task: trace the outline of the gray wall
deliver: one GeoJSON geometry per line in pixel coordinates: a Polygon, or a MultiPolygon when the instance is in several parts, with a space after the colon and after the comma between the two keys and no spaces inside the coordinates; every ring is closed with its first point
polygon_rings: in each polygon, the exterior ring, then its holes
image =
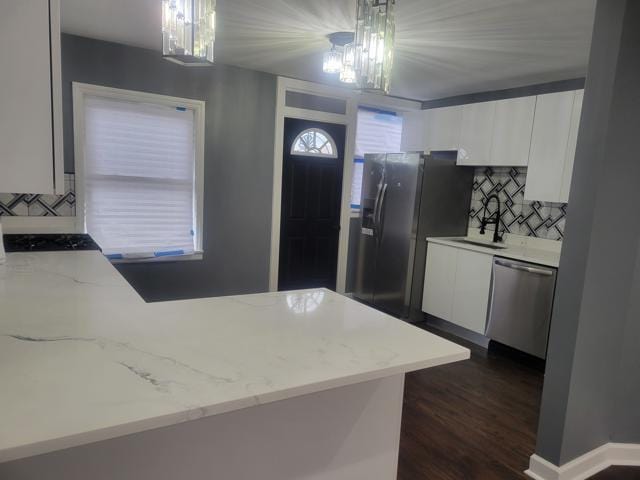
{"type": "Polygon", "coordinates": [[[556,464],[561,465],[609,441],[640,442],[640,389],[639,360],[640,258],[640,217],[637,211],[637,198],[640,181],[640,161],[637,151],[637,139],[640,123],[640,14],[640,2],[621,0],[600,0],[598,4],[572,186],[566,232],[560,264],[557,293],[553,316],[537,445],[537,454],[556,464]]]}
{"type": "Polygon", "coordinates": [[[186,68],[164,60],[159,52],[63,34],[62,43],[63,87],[65,141],[65,171],[74,171],[71,86],[72,81],[202,100],[206,101],[204,205],[204,261],[119,265],[118,269],[146,300],[151,301],[264,291],[268,290],[269,248],[270,242],[276,79],[273,75],[220,65],[209,68],[186,68]]]}

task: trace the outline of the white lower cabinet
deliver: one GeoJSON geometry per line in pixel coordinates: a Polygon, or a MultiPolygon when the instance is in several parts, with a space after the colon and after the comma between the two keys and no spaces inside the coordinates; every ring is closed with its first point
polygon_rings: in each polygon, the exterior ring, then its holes
{"type": "Polygon", "coordinates": [[[491,274],[493,259],[492,255],[437,244],[429,242],[428,247],[423,296],[423,302],[422,311],[480,334],[484,334],[486,322],[490,290],[491,274]]]}
{"type": "Polygon", "coordinates": [[[457,249],[455,248],[432,243],[428,243],[426,267],[423,296],[423,311],[442,319],[449,319],[452,315],[452,310],[456,271],[457,253],[457,249]]]}
{"type": "Polygon", "coordinates": [[[457,248],[457,260],[451,322],[478,333],[484,334],[485,330],[490,289],[493,256],[485,254],[457,248]]]}

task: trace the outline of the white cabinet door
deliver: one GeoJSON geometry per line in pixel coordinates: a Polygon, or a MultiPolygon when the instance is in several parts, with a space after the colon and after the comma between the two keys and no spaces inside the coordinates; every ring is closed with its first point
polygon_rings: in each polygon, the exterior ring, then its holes
{"type": "Polygon", "coordinates": [[[457,257],[457,265],[455,279],[455,284],[451,322],[477,333],[484,334],[485,330],[489,297],[493,257],[492,255],[459,249],[457,257]]]}
{"type": "Polygon", "coordinates": [[[518,98],[496,101],[489,166],[528,166],[529,156],[536,103],[536,96],[518,98]]]}
{"type": "Polygon", "coordinates": [[[457,165],[489,165],[491,154],[491,146],[496,102],[484,102],[482,103],[469,104],[463,106],[460,138],[457,161],[457,165]]]}
{"type": "Polygon", "coordinates": [[[450,321],[452,317],[452,308],[456,270],[457,248],[436,244],[429,242],[427,249],[427,256],[424,285],[423,290],[423,299],[422,310],[427,313],[442,319],[450,321]]]}
{"type": "Polygon", "coordinates": [[[418,111],[406,112],[402,114],[403,118],[401,145],[401,150],[405,152],[425,151],[425,124],[424,120],[426,111],[420,110],[418,111]]]}
{"type": "Polygon", "coordinates": [[[578,90],[575,94],[572,112],[570,129],[567,149],[562,178],[559,202],[567,203],[569,199],[577,142],[578,133],[580,124],[583,100],[584,94],[584,90],[578,90]]]}
{"type": "Polygon", "coordinates": [[[560,202],[560,194],[571,125],[571,121],[575,91],[539,95],[537,98],[525,192],[525,199],[552,202],[560,202]]]}
{"type": "Polygon", "coordinates": [[[462,120],[462,106],[447,107],[425,110],[424,124],[425,132],[425,151],[457,150],[459,146],[461,122],[462,120]]]}
{"type": "Polygon", "coordinates": [[[59,4],[55,0],[51,2],[51,18],[48,0],[23,0],[16,2],[3,2],[0,18],[0,61],[0,126],[0,192],[15,193],[54,193],[54,173],[62,180],[61,126],[59,63],[52,65],[52,53],[55,63],[59,44],[59,25],[49,20],[58,20],[59,4]],[[54,159],[54,148],[60,157],[54,159]],[[59,172],[54,172],[54,165],[59,166],[59,172]],[[58,143],[54,145],[54,129],[58,143]],[[54,41],[50,43],[50,28],[54,41]],[[54,124],[52,117],[60,123],[54,124]],[[52,105],[56,107],[52,115],[52,105]]]}

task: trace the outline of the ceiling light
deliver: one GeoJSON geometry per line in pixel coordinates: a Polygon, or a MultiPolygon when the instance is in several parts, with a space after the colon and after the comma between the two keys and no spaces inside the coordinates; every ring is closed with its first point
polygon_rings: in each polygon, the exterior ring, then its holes
{"type": "Polygon", "coordinates": [[[332,74],[339,73],[342,69],[342,60],[343,54],[336,49],[335,44],[330,51],[324,53],[323,62],[323,70],[325,73],[332,74]]]}
{"type": "Polygon", "coordinates": [[[215,0],[162,0],[162,22],[163,56],[167,59],[186,66],[211,65],[214,61],[215,23],[215,0]]]}
{"type": "Polygon", "coordinates": [[[356,80],[359,87],[365,90],[376,90],[389,94],[391,72],[394,54],[395,32],[395,0],[357,0],[357,18],[355,38],[355,68],[356,80]]]}
{"type": "Polygon", "coordinates": [[[354,32],[336,32],[326,35],[332,45],[331,50],[325,53],[323,59],[323,72],[333,74],[339,73],[340,80],[345,83],[355,83],[355,77],[353,48],[354,32]]]}

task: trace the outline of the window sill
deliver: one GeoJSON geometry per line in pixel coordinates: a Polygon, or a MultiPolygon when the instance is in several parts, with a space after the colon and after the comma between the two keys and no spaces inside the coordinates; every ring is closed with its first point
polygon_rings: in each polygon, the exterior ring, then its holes
{"type": "Polygon", "coordinates": [[[145,263],[167,263],[174,262],[195,261],[199,261],[203,259],[203,252],[195,252],[195,253],[186,255],[170,256],[153,257],[141,258],[132,258],[112,259],[108,260],[113,264],[145,263]]]}

